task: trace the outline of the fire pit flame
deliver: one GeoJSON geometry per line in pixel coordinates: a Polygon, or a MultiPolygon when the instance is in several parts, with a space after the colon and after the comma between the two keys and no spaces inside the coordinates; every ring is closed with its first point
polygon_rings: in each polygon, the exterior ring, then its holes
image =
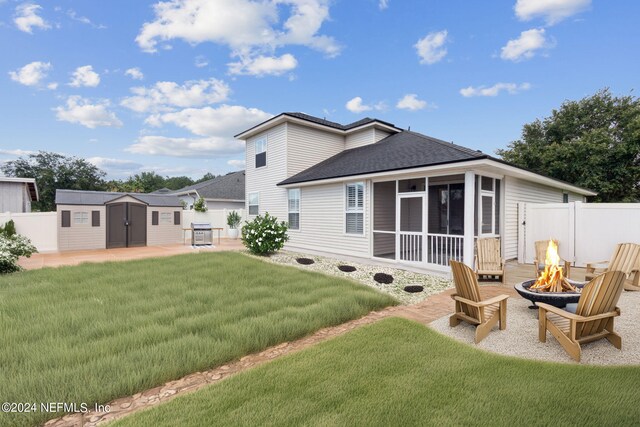
{"type": "Polygon", "coordinates": [[[560,266],[560,260],[557,244],[550,238],[545,257],[545,268],[534,284],[528,289],[532,291],[543,292],[578,292],[578,289],[569,283],[564,277],[562,269],[560,266]]]}

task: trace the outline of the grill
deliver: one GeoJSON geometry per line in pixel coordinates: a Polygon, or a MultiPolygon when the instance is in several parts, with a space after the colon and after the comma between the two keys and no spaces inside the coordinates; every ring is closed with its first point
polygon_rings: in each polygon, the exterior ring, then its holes
{"type": "Polygon", "coordinates": [[[208,245],[212,245],[212,227],[211,223],[195,223],[191,222],[192,236],[192,245],[195,246],[208,245]]]}

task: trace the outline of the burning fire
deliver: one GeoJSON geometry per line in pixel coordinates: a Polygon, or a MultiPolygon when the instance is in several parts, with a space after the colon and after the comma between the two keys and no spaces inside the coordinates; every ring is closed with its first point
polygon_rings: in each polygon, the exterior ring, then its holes
{"type": "Polygon", "coordinates": [[[563,275],[562,267],[561,269],[560,264],[561,258],[559,257],[557,244],[550,238],[545,257],[545,268],[543,272],[529,289],[541,292],[575,292],[577,291],[576,287],[572,286],[563,275]]]}

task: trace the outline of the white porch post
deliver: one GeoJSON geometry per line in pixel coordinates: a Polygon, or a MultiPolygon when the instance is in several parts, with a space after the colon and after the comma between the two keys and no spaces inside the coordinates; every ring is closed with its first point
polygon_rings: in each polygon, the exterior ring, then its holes
{"type": "Polygon", "coordinates": [[[474,223],[475,213],[474,209],[475,191],[475,173],[472,171],[466,171],[465,174],[464,201],[464,232],[463,255],[463,260],[465,264],[473,268],[474,254],[474,223]]]}

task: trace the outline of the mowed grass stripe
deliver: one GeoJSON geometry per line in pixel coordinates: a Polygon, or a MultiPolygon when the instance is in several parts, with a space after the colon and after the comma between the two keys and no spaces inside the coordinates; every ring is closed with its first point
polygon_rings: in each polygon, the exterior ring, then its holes
{"type": "Polygon", "coordinates": [[[640,415],[636,392],[640,386],[640,367],[595,367],[537,362],[494,355],[457,342],[417,323],[397,318],[389,318],[358,329],[295,354],[289,355],[151,409],[126,417],[115,423],[113,427],[172,426],[303,425],[307,426],[348,425],[384,426],[465,425],[541,425],[612,426],[637,425],[640,415]]]}
{"type": "MultiPolygon", "coordinates": [[[[339,324],[395,303],[392,298],[350,281],[264,262],[236,253],[193,254],[164,258],[74,266],[24,272],[0,278],[0,364],[2,368],[0,395],[7,402],[104,402],[141,391],[193,372],[204,370],[282,342],[300,338],[322,327],[339,324]]],[[[0,425],[34,425],[56,415],[36,413],[32,414],[0,414],[0,425]]]]}

